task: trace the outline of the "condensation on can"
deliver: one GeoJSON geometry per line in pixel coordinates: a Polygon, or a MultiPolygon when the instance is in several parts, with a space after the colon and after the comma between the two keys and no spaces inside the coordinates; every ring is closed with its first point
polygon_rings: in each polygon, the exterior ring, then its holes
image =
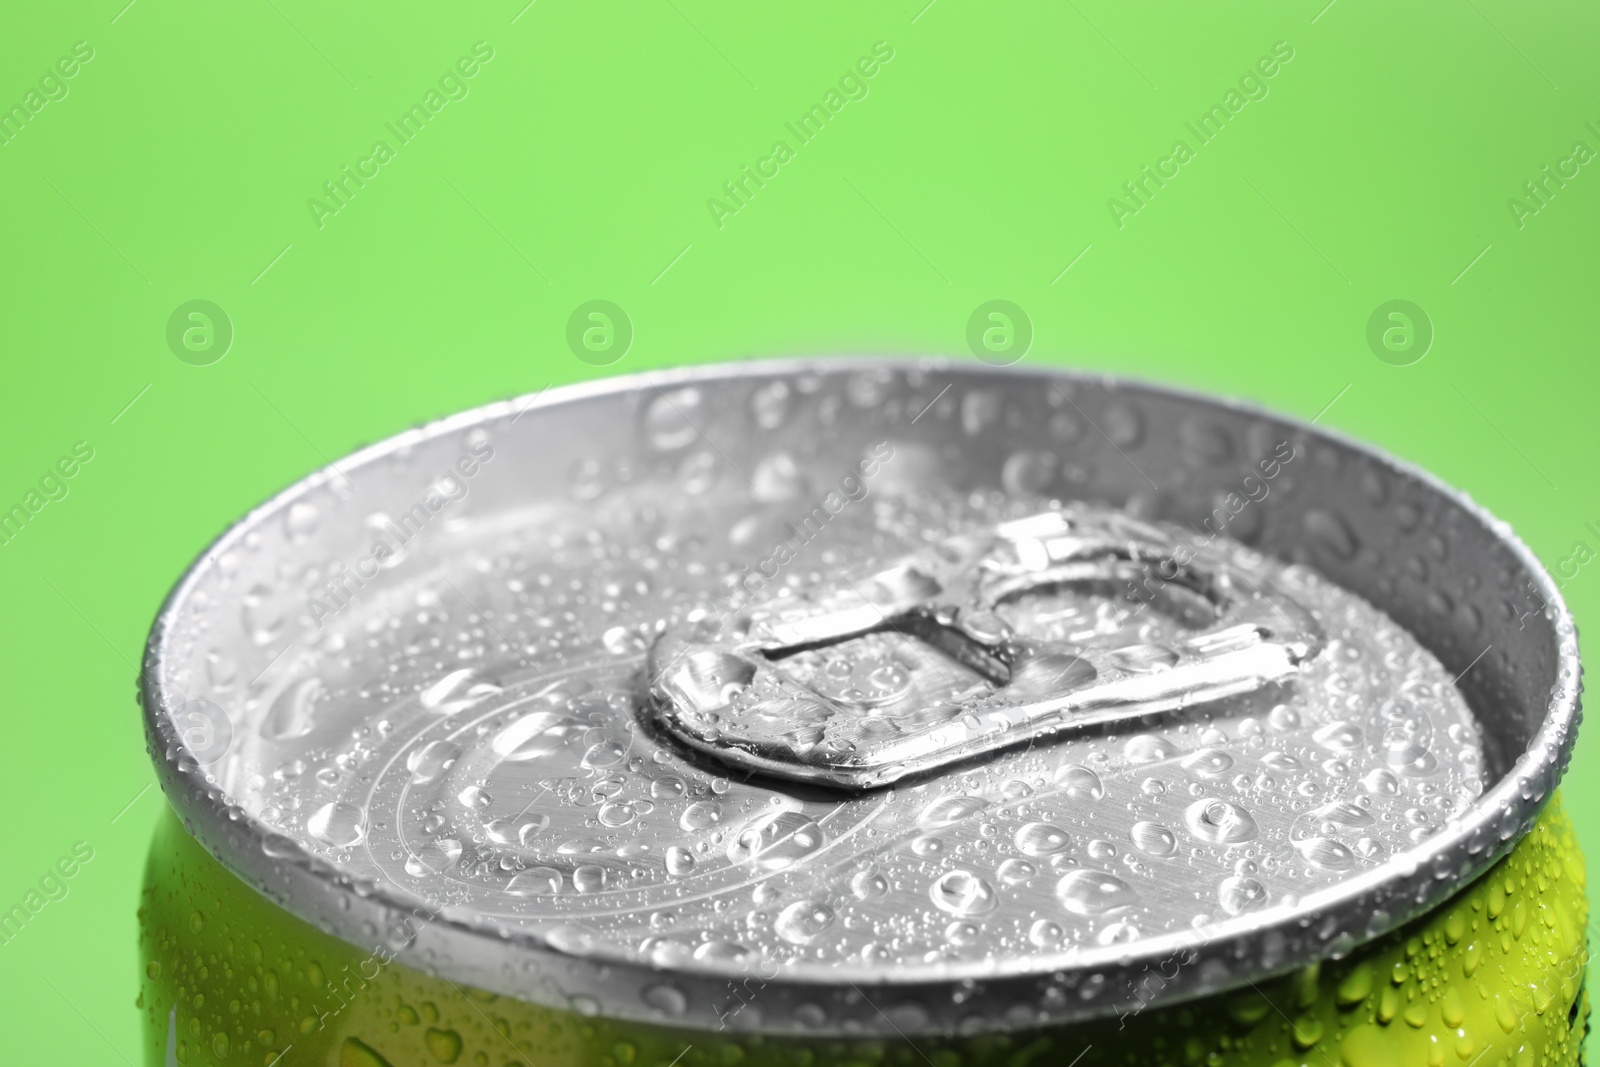
{"type": "Polygon", "coordinates": [[[1553,582],[1506,526],[1426,474],[1323,430],[1227,402],[1091,376],[918,360],[832,360],[721,367],[625,378],[490,406],[393,438],[299,483],[252,513],[201,556],[173,593],[151,633],[142,692],[153,757],[170,800],[196,839],[250,886],[330,935],[450,981],[562,1010],[708,1031],[728,1026],[729,988],[759,980],[761,1009],[739,1023],[773,1035],[899,1035],[1006,1032],[1108,1017],[1232,990],[1356,950],[1425,913],[1497,861],[1532,827],[1567,762],[1577,721],[1578,663],[1573,626],[1553,582]],[[935,557],[1007,577],[994,552],[1033,577],[986,600],[947,598],[935,557]],[[1278,650],[1189,695],[1162,683],[1266,641],[1278,650]],[[914,734],[916,765],[878,761],[870,781],[850,769],[914,734]],[[791,609],[821,604],[835,629],[811,638],[791,609]],[[673,676],[659,651],[681,638],[699,666],[673,676]],[[748,635],[778,622],[801,638],[762,646],[748,635]],[[962,545],[998,535],[1000,548],[966,559],[962,545]]]}

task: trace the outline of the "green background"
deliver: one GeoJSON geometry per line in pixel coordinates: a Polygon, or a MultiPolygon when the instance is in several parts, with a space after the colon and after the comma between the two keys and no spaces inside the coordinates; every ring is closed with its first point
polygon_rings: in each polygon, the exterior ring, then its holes
{"type": "MultiPolygon", "coordinates": [[[[1500,0],[1384,5],[1368,0],[1257,5],[975,4],[967,0],[785,6],[649,0],[633,4],[314,5],[302,0],[244,0],[236,4],[110,0],[0,13],[0,108],[19,104],[80,40],[94,55],[0,150],[4,373],[0,511],[20,503],[80,440],[95,453],[0,551],[0,645],[5,651],[0,908],[9,908],[78,840],[96,856],[0,955],[7,1063],[115,1063],[135,1057],[135,915],[140,864],[159,805],[132,696],[136,659],[154,610],[182,569],[232,518],[314,467],[421,420],[554,384],[689,362],[817,352],[967,352],[967,319],[983,301],[1011,300],[1032,322],[1030,361],[1094,367],[1240,396],[1338,428],[1433,470],[1507,519],[1560,576],[1580,623],[1600,613],[1600,566],[1580,566],[1576,542],[1600,550],[1600,482],[1594,423],[1600,163],[1589,162],[1520,223],[1506,202],[1583,143],[1600,150],[1600,13],[1569,2],[1525,8],[1500,0]],[[568,350],[567,317],[594,298],[614,301],[633,323],[631,348],[601,370],[568,350]],[[203,367],[179,359],[166,341],[169,316],[196,298],[223,308],[235,334],[224,358],[203,367]],[[1398,367],[1368,347],[1368,317],[1394,298],[1421,306],[1435,333],[1424,359],[1398,367]],[[481,40],[494,55],[407,145],[385,130],[481,40]],[[894,54],[808,145],[786,130],[881,40],[894,54]],[[1294,54],[1208,145],[1187,129],[1282,40],[1294,54]],[[720,228],[706,201],[783,139],[794,156],[720,228]],[[382,138],[394,155],[320,227],[306,202],[382,138]],[[1107,202],[1183,139],[1195,155],[1120,227],[1107,202]]],[[[1600,784],[1593,744],[1582,744],[1565,789],[1593,860],[1600,860],[1600,784]]]]}

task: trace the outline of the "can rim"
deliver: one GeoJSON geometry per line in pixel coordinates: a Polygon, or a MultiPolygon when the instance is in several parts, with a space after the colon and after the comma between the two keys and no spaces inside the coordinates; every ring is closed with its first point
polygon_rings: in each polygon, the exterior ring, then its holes
{"type": "MultiPolygon", "coordinates": [[[[593,398],[728,379],[778,378],[818,372],[832,375],[883,370],[938,372],[960,376],[1076,380],[1115,390],[1127,389],[1272,420],[1331,441],[1423,486],[1460,507],[1512,553],[1544,604],[1556,637],[1555,678],[1540,721],[1525,747],[1496,783],[1438,833],[1371,870],[1295,900],[1231,917],[1194,932],[1179,931],[1142,939],[1134,952],[1113,944],[1012,960],[974,959],[911,975],[893,969],[851,975],[852,982],[877,988],[917,989],[1004,978],[1048,978],[1052,972],[1122,971],[1204,947],[1248,944],[1292,919],[1352,905],[1395,878],[1397,866],[1409,873],[1432,867],[1431,892],[1408,895],[1409,908],[1389,912],[1385,923],[1375,917],[1355,944],[1368,943],[1432,908],[1504,855],[1528,831],[1569,761],[1580,717],[1581,665],[1571,613],[1550,573],[1506,522],[1428,471],[1345,434],[1246,401],[1133,377],[1052,365],[998,367],[955,358],[908,355],[842,355],[718,362],[587,380],[478,406],[386,437],[294,481],[233,522],[198,555],[164,599],[149,633],[137,686],[151,752],[163,790],[189,830],[229,869],[264,891],[245,858],[275,834],[206,780],[205,768],[166,757],[163,726],[174,709],[158,686],[164,644],[177,608],[185,602],[208,566],[266,518],[338,476],[341,468],[362,466],[395,451],[503,418],[593,398]],[[1495,812],[1515,814],[1515,823],[1495,819],[1495,812]]],[[[488,918],[435,912],[428,924],[457,932],[470,940],[498,942],[520,952],[540,951],[595,966],[625,966],[686,979],[739,977],[749,974],[748,966],[698,961],[694,970],[661,971],[628,957],[610,958],[604,951],[573,957],[533,932],[510,931],[488,918]]],[[[390,886],[354,886],[347,874],[295,844],[289,856],[274,854],[277,863],[288,863],[336,897],[358,896],[379,909],[414,911],[418,902],[390,886]]],[[[833,967],[782,968],[770,983],[837,988],[842,978],[833,967]]],[[[300,919],[318,921],[276,893],[268,895],[300,919]]],[[[1308,961],[1297,957],[1254,973],[1269,973],[1308,961]]]]}

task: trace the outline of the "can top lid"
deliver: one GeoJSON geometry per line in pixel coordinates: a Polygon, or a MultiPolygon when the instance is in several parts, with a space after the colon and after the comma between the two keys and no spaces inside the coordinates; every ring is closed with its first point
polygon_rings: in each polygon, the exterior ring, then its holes
{"type": "MultiPolygon", "coordinates": [[[[669,393],[650,381],[587,390],[524,413],[491,408],[383,447],[298,486],[247,519],[199,562],[158,620],[146,704],[168,792],[227,863],[301,916],[484,988],[585,1010],[701,1025],[718,1018],[727,980],[759,975],[768,1029],[882,1029],[860,988],[887,985],[916,995],[927,1017],[893,1020],[905,1032],[942,1028],[938,1002],[1027,1001],[1033,1022],[1118,1010],[1142,965],[1175,959],[1174,997],[1221,987],[1377,936],[1440,897],[1427,856],[1482,869],[1510,835],[1471,850],[1466,839],[1537,811],[1495,791],[1496,825],[1479,828],[1506,754],[1505,730],[1475,717],[1442,657],[1388,613],[1320,571],[1338,570],[1338,553],[1298,563],[1204,532],[1008,477],[1014,445],[988,488],[982,455],[961,478],[924,459],[950,442],[977,452],[966,420],[912,424],[880,406],[821,432],[829,395],[857,402],[862,376],[914,398],[927,371],[859,366],[698,376],[669,393]],[[590,484],[601,439],[613,450],[602,490],[590,484]],[[564,485],[537,472],[563,457],[564,485]],[[759,456],[745,479],[728,454],[759,456]]],[[[1272,520],[1330,496],[1327,455],[1354,447],[1252,413],[1254,440],[1240,412],[1151,390],[1140,402],[1203,413],[1248,452],[1278,456],[1272,476],[1256,454],[1213,475],[1224,486],[1243,469],[1273,484],[1256,506],[1272,520]]],[[[969,395],[998,394],[1020,446],[1037,441],[1061,406],[1037,400],[1021,375],[940,368],[969,395]]],[[[1121,387],[1063,377],[1081,414],[1130,400],[1121,387]]],[[[1435,509],[1460,505],[1419,475],[1362,459],[1435,509]]],[[[1142,442],[1141,466],[1191,464],[1179,435],[1142,442]]],[[[1566,736],[1537,762],[1552,781],[1566,736]]],[[[1507,534],[1459,527],[1504,552],[1507,534]]],[[[1061,453],[1096,458],[1089,438],[1061,453]]]]}

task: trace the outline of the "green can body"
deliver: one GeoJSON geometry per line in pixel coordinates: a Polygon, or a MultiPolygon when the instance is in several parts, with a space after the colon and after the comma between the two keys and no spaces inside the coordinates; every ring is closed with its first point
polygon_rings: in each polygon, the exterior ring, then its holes
{"type": "MultiPolygon", "coordinates": [[[[461,987],[327,935],[272,904],[225,869],[168,816],[152,842],[141,911],[141,996],[147,1064],[228,1067],[431,1067],[438,1064],[507,1067],[821,1067],[825,1065],[971,1067],[1112,1067],[1497,1067],[1567,1067],[1580,1063],[1589,1010],[1585,988],[1587,909],[1584,869],[1570,822],[1556,799],[1509,855],[1435,911],[1352,953],[1203,1000],[1130,1012],[1086,1024],[975,1035],[894,1040],[763,1036],[758,1028],[700,1031],[588,1016],[461,987]]],[[[759,1006],[759,979],[744,991],[759,1006]]]]}

